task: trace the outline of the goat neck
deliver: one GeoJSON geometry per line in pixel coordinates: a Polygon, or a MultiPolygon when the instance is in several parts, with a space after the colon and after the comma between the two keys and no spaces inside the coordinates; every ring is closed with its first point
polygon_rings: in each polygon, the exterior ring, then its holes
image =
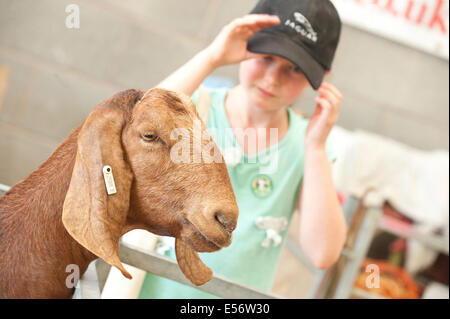
{"type": "Polygon", "coordinates": [[[90,262],[97,257],[79,244],[69,235],[63,225],[61,217],[64,200],[68,189],[74,164],[77,145],[78,128],[58,147],[51,157],[27,178],[10,189],[4,196],[0,197],[0,242],[7,243],[0,246],[0,298],[70,298],[75,290],[65,282],[70,273],[65,271],[68,265],[74,265],[78,267],[80,276],[84,273],[90,262]]]}

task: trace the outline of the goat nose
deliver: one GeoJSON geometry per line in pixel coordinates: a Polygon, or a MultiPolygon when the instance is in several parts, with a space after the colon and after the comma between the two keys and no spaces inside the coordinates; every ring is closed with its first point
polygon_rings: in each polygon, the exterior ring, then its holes
{"type": "Polygon", "coordinates": [[[229,218],[226,214],[221,211],[219,211],[214,214],[215,218],[223,227],[227,232],[231,234],[234,230],[236,227],[236,219],[234,218],[229,218]]]}

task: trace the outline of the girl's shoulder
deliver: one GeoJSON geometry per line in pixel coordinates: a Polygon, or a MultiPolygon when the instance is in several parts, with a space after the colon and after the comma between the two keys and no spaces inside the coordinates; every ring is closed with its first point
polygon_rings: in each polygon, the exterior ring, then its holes
{"type": "Polygon", "coordinates": [[[294,114],[297,116],[301,117],[303,119],[307,119],[307,114],[300,110],[296,109],[295,109],[292,107],[290,107],[290,109],[293,113],[294,114]]]}
{"type": "Polygon", "coordinates": [[[289,118],[290,128],[297,131],[298,134],[300,129],[302,131],[306,131],[306,128],[309,122],[309,119],[305,113],[301,111],[289,106],[287,109],[289,114],[289,118]]]}
{"type": "Polygon", "coordinates": [[[202,85],[195,91],[191,97],[191,98],[196,105],[197,105],[200,98],[205,95],[208,95],[208,98],[211,102],[212,106],[216,105],[218,103],[223,103],[224,100],[226,95],[229,88],[227,87],[207,87],[202,85]]]}

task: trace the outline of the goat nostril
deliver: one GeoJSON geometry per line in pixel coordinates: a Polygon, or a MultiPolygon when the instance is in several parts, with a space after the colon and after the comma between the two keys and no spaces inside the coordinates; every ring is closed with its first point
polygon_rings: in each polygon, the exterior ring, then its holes
{"type": "Polygon", "coordinates": [[[215,214],[215,218],[224,228],[228,233],[232,233],[235,228],[235,223],[227,218],[226,215],[220,212],[216,212],[215,214]]]}

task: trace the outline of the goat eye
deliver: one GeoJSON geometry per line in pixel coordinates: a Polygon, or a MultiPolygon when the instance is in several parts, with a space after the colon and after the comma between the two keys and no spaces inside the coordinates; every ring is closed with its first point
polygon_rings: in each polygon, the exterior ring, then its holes
{"type": "Polygon", "coordinates": [[[159,137],[155,134],[153,133],[146,133],[142,135],[142,138],[146,141],[150,142],[155,140],[159,137]]]}

